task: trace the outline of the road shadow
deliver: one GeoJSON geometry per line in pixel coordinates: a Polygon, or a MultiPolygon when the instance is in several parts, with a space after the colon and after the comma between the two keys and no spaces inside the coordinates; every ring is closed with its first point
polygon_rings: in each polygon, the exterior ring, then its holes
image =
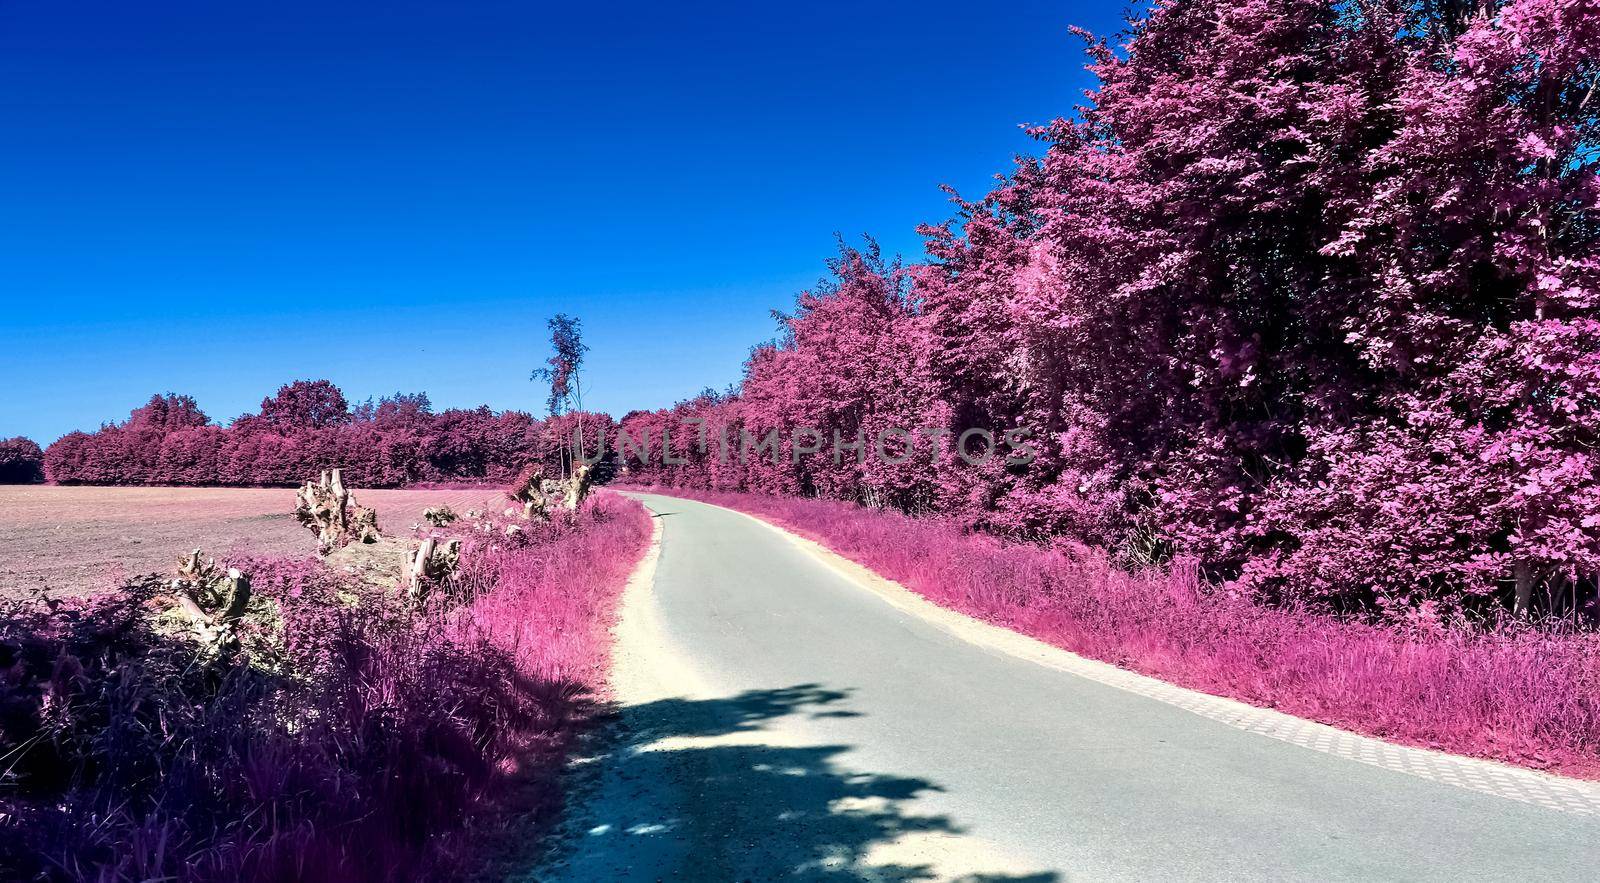
{"type": "Polygon", "coordinates": [[[525,864],[510,880],[884,881],[960,880],[964,883],[1048,883],[1062,879],[1056,873],[1014,874],[985,872],[956,822],[947,816],[915,812],[909,804],[919,796],[943,789],[929,779],[865,772],[847,765],[841,757],[850,746],[835,744],[794,744],[794,739],[767,726],[782,717],[856,717],[847,706],[848,693],[809,683],[704,700],[674,698],[613,709],[612,724],[597,733],[597,753],[580,764],[565,822],[552,851],[525,864]]]}

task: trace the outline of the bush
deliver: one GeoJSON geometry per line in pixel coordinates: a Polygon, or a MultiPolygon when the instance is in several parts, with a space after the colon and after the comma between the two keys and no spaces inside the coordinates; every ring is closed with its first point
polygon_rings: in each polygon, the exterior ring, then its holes
{"type": "Polygon", "coordinates": [[[44,478],[44,456],[38,444],[29,439],[20,437],[0,440],[0,484],[25,484],[42,482],[44,478]]]}

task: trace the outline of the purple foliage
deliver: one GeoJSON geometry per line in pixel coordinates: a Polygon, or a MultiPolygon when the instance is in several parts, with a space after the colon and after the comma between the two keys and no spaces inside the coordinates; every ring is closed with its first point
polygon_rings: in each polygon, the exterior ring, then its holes
{"type": "Polygon", "coordinates": [[[496,813],[515,788],[519,806],[551,810],[565,747],[586,718],[603,675],[609,611],[651,532],[642,507],[618,497],[601,494],[574,518],[523,534],[514,547],[475,548],[466,560],[475,592],[446,607],[410,612],[389,596],[351,583],[314,560],[248,558],[228,562],[251,575],[256,600],[241,627],[240,652],[198,665],[195,646],[149,616],[164,586],[159,579],[140,580],[97,599],[8,604],[0,613],[0,840],[0,878],[90,880],[400,881],[459,878],[482,855],[479,839],[511,820],[496,813]]]}
{"type": "Polygon", "coordinates": [[[44,455],[38,444],[27,438],[19,436],[7,439],[0,439],[0,484],[29,484],[44,481],[44,455]]]}
{"type": "Polygon", "coordinates": [[[754,432],[805,426],[849,438],[887,426],[1033,430],[1038,457],[1026,467],[963,464],[947,449],[921,453],[899,467],[868,459],[726,465],[687,449],[682,464],[651,463],[635,471],[644,480],[687,486],[817,495],[954,516],[969,526],[1030,540],[1066,537],[1109,548],[1130,564],[1193,556],[1208,576],[1264,599],[1403,620],[1494,622],[1504,609],[1583,619],[1600,603],[1600,10],[1594,0],[1501,0],[1487,5],[1313,0],[1166,0],[1150,5],[1119,47],[1089,40],[1090,66],[1101,82],[1075,116],[1037,129],[1045,155],[1023,160],[981,201],[959,200],[956,222],[924,228],[930,261],[906,269],[846,248],[825,285],[802,295],[777,344],[756,349],[735,396],[702,398],[624,422],[685,437],[685,417],[754,432]]]}
{"type": "Polygon", "coordinates": [[[211,425],[189,396],[156,396],[122,423],[105,426],[95,433],[73,432],[56,441],[43,454],[44,471],[51,481],[63,484],[121,484],[263,486],[296,484],[328,467],[342,467],[347,481],[358,487],[396,487],[429,482],[504,481],[530,462],[545,462],[551,474],[559,473],[576,421],[583,418],[589,435],[610,433],[613,422],[606,415],[575,412],[543,422],[519,411],[494,412],[486,407],[433,412],[425,395],[398,395],[350,409],[338,388],[326,381],[296,381],[263,402],[261,413],[241,416],[227,428],[211,425]]]}

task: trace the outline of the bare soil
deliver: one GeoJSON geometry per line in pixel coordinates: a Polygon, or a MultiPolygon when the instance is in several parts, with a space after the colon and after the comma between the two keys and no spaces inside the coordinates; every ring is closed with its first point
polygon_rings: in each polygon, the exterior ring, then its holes
{"type": "MultiPolygon", "coordinates": [[[[294,491],[290,489],[11,486],[0,487],[0,596],[16,595],[38,587],[54,593],[83,593],[103,590],[132,575],[171,572],[179,555],[198,547],[216,556],[237,552],[314,556],[317,538],[293,519],[294,491]]],[[[380,528],[386,536],[409,537],[424,508],[447,504],[459,514],[474,508],[495,511],[507,505],[500,491],[493,488],[354,491],[359,503],[377,508],[380,528]]]]}

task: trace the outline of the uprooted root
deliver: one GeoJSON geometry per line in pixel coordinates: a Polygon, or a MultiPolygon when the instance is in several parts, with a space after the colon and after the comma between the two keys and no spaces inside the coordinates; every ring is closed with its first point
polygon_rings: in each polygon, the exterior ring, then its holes
{"type": "Polygon", "coordinates": [[[408,569],[408,595],[414,605],[420,606],[426,602],[433,589],[448,582],[454,575],[460,560],[462,542],[458,539],[441,540],[435,537],[427,537],[422,540],[419,546],[412,554],[408,569]]]}
{"type": "Polygon", "coordinates": [[[295,515],[299,522],[318,536],[318,554],[326,555],[333,550],[353,541],[372,543],[381,538],[375,510],[357,505],[351,492],[344,486],[341,469],[323,470],[318,480],[309,480],[297,492],[295,515]]]}
{"type": "Polygon", "coordinates": [[[593,466],[580,463],[575,467],[571,476],[563,479],[545,478],[542,465],[532,464],[522,471],[507,492],[510,498],[521,505],[520,514],[508,509],[507,515],[519,514],[527,520],[541,521],[549,519],[551,511],[559,506],[569,512],[577,510],[589,493],[593,479],[593,466]]]}
{"type": "Polygon", "coordinates": [[[249,606],[251,592],[250,579],[235,567],[222,572],[213,559],[205,558],[197,548],[191,554],[178,558],[177,578],[170,582],[171,612],[186,623],[194,638],[206,649],[220,653],[233,649],[237,642],[234,627],[249,606]]]}

